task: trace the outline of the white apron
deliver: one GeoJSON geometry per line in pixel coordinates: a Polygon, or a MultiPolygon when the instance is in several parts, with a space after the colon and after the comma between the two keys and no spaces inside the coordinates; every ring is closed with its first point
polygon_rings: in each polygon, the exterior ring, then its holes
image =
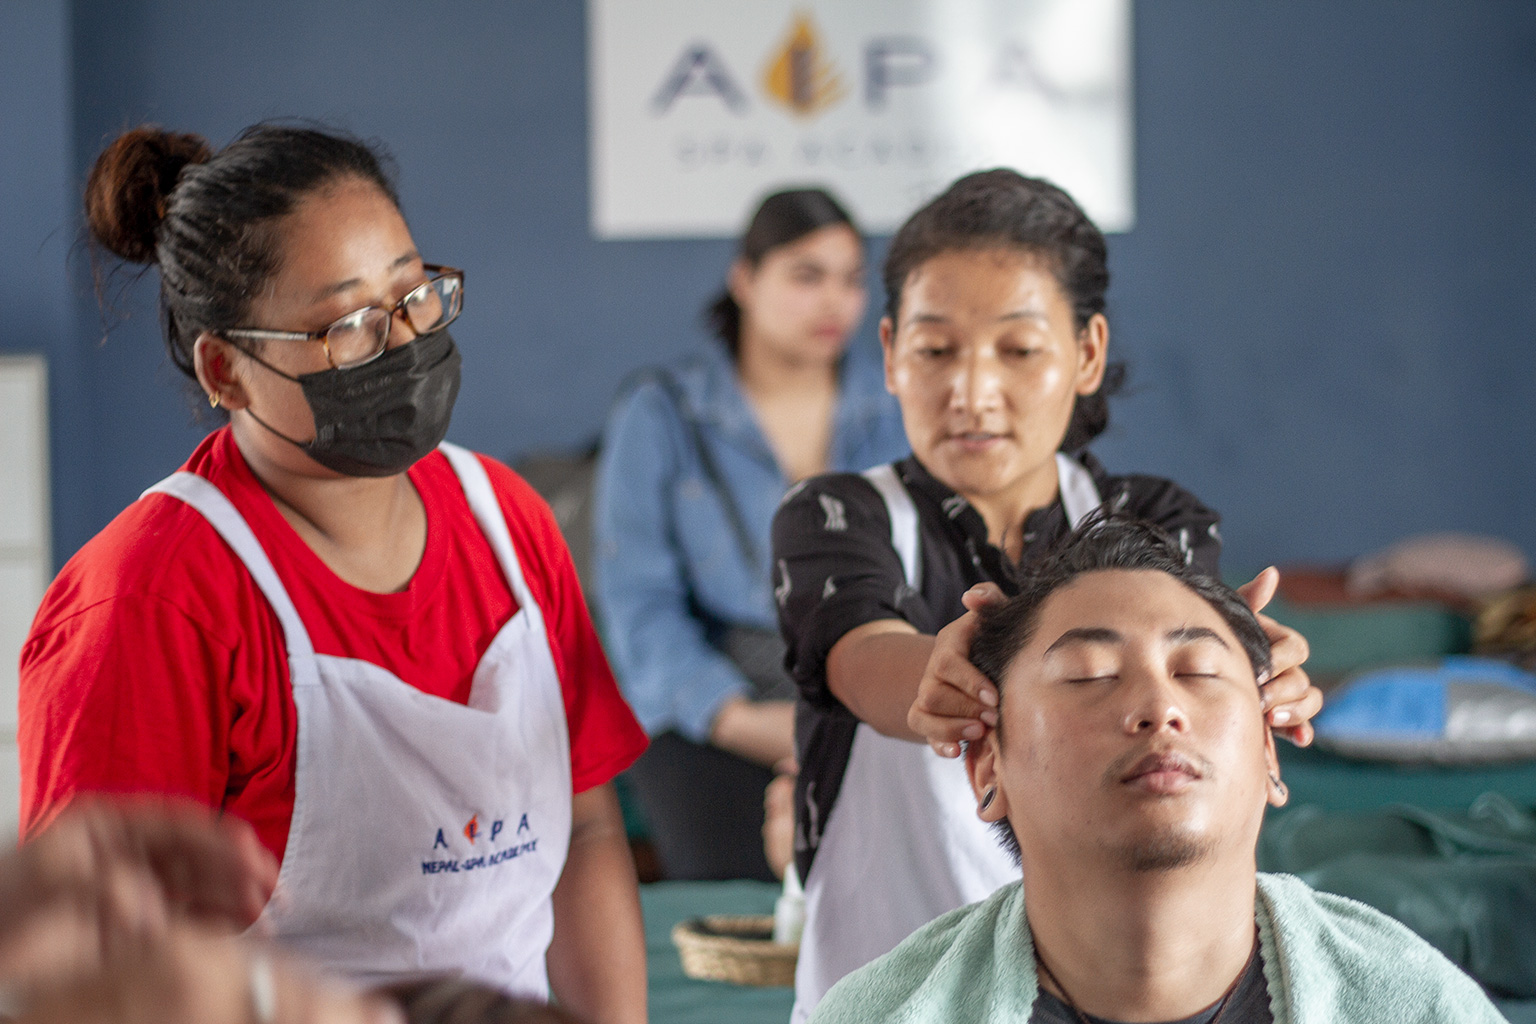
{"type": "MultiPolygon", "coordinates": [[[[863,722],[857,726],[844,777],[805,883],[806,920],[796,972],[795,1024],[806,1021],[827,990],[844,976],[891,950],[911,933],[942,914],[990,896],[998,887],[1019,880],[1020,872],[987,824],[979,819],[963,758],[941,758],[927,744],[889,738],[863,722]]],[[[883,465],[864,474],[884,499],[892,526],[892,544],[901,559],[908,587],[921,589],[921,564],[917,510],[893,466],[883,465]]],[[[1059,492],[1069,522],[1075,528],[1100,505],[1100,498],[1090,473],[1076,460],[1057,454],[1059,492]]]]}
{"type": "Polygon", "coordinates": [[[467,706],[426,694],[370,662],[316,654],[284,586],[245,520],[213,483],[182,471],[150,489],[180,498],[204,515],[244,563],[271,604],[283,628],[298,722],[296,800],[276,892],[254,928],[267,929],[283,944],[364,985],[433,973],[463,974],[515,993],[547,998],[546,952],[553,932],[551,895],[563,868],[570,838],[572,785],[564,705],[542,615],[527,585],[485,469],[470,452],[445,443],[441,447],[459,477],[472,512],[496,553],[519,609],[497,633],[475,671],[467,706]]]}

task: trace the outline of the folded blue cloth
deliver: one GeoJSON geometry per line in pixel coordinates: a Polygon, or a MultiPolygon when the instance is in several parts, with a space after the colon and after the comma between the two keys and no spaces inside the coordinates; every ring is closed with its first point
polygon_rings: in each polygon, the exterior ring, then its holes
{"type": "Polygon", "coordinates": [[[1407,666],[1376,669],[1353,677],[1332,693],[1314,723],[1319,747],[1349,756],[1407,762],[1470,763],[1536,758],[1536,676],[1509,663],[1489,658],[1453,655],[1435,666],[1407,666]]]}

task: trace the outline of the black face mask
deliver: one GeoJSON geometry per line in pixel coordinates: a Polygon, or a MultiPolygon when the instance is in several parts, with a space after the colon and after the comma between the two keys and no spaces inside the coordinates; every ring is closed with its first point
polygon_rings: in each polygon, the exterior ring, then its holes
{"type": "Polygon", "coordinates": [[[436,448],[446,435],[460,383],[461,358],[446,328],[420,337],[407,344],[386,351],[371,362],[349,369],[329,369],[293,377],[252,355],[257,362],[281,376],[299,383],[315,422],[316,438],[310,443],[297,442],[267,425],[250,410],[253,419],[277,436],[297,446],[318,463],[346,476],[379,477],[399,474],[436,448]]]}

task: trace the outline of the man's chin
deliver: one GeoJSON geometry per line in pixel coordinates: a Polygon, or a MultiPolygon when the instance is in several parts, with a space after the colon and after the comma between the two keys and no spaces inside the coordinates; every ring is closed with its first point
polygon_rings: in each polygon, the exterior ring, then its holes
{"type": "Polygon", "coordinates": [[[1118,847],[1115,852],[1128,870],[1139,873],[1153,873],[1174,871],[1200,863],[1210,855],[1214,844],[1207,838],[1182,828],[1174,828],[1140,836],[1118,847]]]}

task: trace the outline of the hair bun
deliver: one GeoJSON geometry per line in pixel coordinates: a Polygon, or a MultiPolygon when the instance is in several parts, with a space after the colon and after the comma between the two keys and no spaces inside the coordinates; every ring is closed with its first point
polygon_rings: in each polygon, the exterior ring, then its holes
{"type": "Polygon", "coordinates": [[[198,135],[167,132],[147,124],[124,133],[101,153],[91,170],[85,190],[85,208],[88,227],[93,237],[105,248],[129,262],[149,263],[155,260],[156,233],[165,215],[167,200],[185,166],[209,161],[213,153],[205,140],[198,135]]]}

